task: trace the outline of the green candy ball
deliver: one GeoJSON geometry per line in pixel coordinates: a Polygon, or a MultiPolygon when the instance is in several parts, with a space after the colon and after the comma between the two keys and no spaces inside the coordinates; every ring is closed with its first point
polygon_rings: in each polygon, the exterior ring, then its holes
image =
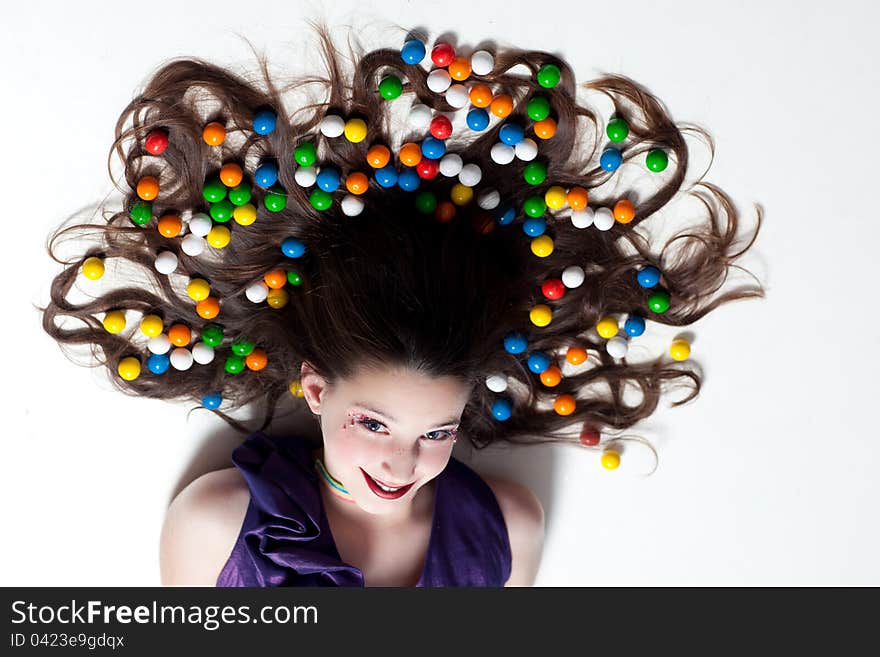
{"type": "Polygon", "coordinates": [[[245,184],[241,184],[228,191],[230,202],[236,206],[243,206],[251,200],[252,196],[251,186],[245,184]]]}
{"type": "Polygon", "coordinates": [[[224,199],[216,203],[211,204],[209,212],[212,218],[219,223],[225,223],[230,221],[235,206],[228,199],[224,199]]]}
{"type": "Polygon", "coordinates": [[[309,198],[311,205],[317,210],[322,211],[331,207],[332,203],[332,194],[320,189],[314,189],[311,193],[309,198]]]}
{"type": "Polygon", "coordinates": [[[280,212],[286,207],[287,201],[286,190],[277,186],[273,186],[265,195],[263,200],[265,208],[272,212],[280,212]]]}
{"type": "Polygon", "coordinates": [[[130,210],[130,217],[132,222],[137,225],[142,226],[147,224],[150,222],[152,214],[152,204],[149,202],[141,200],[134,204],[130,210]]]}
{"type": "Polygon", "coordinates": [[[247,340],[240,339],[233,342],[231,346],[231,349],[235,355],[244,357],[250,355],[253,351],[256,345],[252,342],[247,340]]]}
{"type": "Polygon", "coordinates": [[[312,166],[317,160],[316,149],[313,143],[309,142],[306,142],[296,147],[294,154],[294,158],[297,163],[302,166],[312,166]]]}
{"type": "Polygon", "coordinates": [[[609,139],[614,142],[621,142],[627,138],[629,130],[627,122],[623,119],[618,117],[611,120],[608,124],[606,129],[606,133],[609,139]]]}
{"type": "Polygon", "coordinates": [[[532,185],[538,185],[544,182],[547,176],[547,167],[545,163],[538,161],[532,161],[524,168],[523,175],[526,182],[532,185]]]}
{"type": "Polygon", "coordinates": [[[651,310],[656,313],[663,313],[669,308],[670,302],[669,293],[663,290],[659,290],[651,294],[648,299],[648,305],[651,310]]]}
{"type": "Polygon", "coordinates": [[[245,369],[245,360],[243,357],[236,355],[228,356],[225,362],[225,371],[230,374],[238,374],[245,369]]]}
{"type": "Polygon", "coordinates": [[[297,272],[292,270],[287,270],[287,279],[289,284],[296,286],[300,285],[302,283],[302,279],[301,275],[297,272]]]}
{"type": "Polygon", "coordinates": [[[207,345],[211,347],[217,347],[222,343],[224,335],[222,327],[214,323],[205,325],[201,332],[201,340],[207,345]]]}
{"type": "Polygon", "coordinates": [[[382,79],[378,86],[380,95],[387,100],[392,100],[397,98],[401,95],[403,86],[401,80],[397,76],[389,75],[382,79]]]}
{"type": "Polygon", "coordinates": [[[526,214],[531,217],[539,217],[543,215],[547,208],[545,200],[542,196],[535,195],[527,198],[524,202],[523,209],[526,214]]]}
{"type": "Polygon", "coordinates": [[[561,73],[559,68],[553,64],[546,64],[540,68],[537,74],[537,81],[542,87],[549,88],[555,87],[559,82],[561,78],[561,73]]]}
{"type": "Polygon", "coordinates": [[[547,118],[550,113],[550,105],[549,101],[545,96],[537,95],[530,99],[527,106],[527,112],[530,118],[535,121],[541,121],[547,118]]]}
{"type": "Polygon", "coordinates": [[[654,149],[649,152],[646,158],[646,164],[647,168],[654,172],[662,172],[667,168],[668,162],[668,154],[662,149],[654,149]]]}
{"type": "Polygon", "coordinates": [[[214,177],[205,181],[202,192],[205,200],[210,203],[215,203],[220,201],[226,197],[227,191],[226,187],[219,178],[214,177]]]}
{"type": "Polygon", "coordinates": [[[424,214],[433,213],[437,206],[437,199],[433,192],[427,191],[422,191],[416,195],[415,200],[416,207],[418,211],[424,214]]]}

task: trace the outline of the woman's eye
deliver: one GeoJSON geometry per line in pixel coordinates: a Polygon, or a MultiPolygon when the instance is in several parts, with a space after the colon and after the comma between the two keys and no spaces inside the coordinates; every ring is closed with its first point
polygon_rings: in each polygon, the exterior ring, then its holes
{"type": "Polygon", "coordinates": [[[429,437],[429,440],[433,440],[440,441],[450,438],[455,434],[447,430],[442,430],[438,431],[434,431],[424,434],[429,437]],[[431,434],[439,434],[439,436],[435,438],[430,438],[431,434]]]}
{"type": "Polygon", "coordinates": [[[365,427],[370,431],[374,433],[377,432],[369,428],[374,425],[378,425],[379,428],[385,426],[377,421],[372,419],[367,418],[358,421],[361,425],[365,427]]]}
{"type": "MultiPolygon", "coordinates": [[[[383,424],[371,418],[364,418],[357,420],[357,423],[365,427],[370,433],[378,433],[380,429],[384,428],[383,424]]],[[[442,441],[454,437],[455,431],[443,430],[438,431],[434,431],[423,434],[431,441],[442,441]]]]}

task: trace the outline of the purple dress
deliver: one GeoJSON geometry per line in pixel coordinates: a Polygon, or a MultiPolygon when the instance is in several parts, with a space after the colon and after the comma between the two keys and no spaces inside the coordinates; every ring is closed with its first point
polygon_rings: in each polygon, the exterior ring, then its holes
{"type": "MultiPolygon", "coordinates": [[[[251,497],[239,536],[215,586],[364,586],[363,574],[359,569],[342,561],[332,537],[319,489],[320,481],[314,466],[310,446],[304,439],[296,437],[275,438],[257,430],[232,452],[232,460],[247,480],[251,497]]],[[[475,471],[451,456],[446,467],[436,478],[432,528],[424,567],[416,587],[462,586],[501,587],[508,580],[511,570],[511,554],[507,529],[494,493],[475,471]]]]}

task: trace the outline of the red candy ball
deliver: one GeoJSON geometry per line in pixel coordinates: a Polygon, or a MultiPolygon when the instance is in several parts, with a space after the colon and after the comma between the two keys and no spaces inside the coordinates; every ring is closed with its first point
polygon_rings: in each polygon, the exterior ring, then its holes
{"type": "Polygon", "coordinates": [[[595,446],[599,444],[600,440],[600,433],[587,426],[584,426],[580,434],[580,442],[585,446],[595,446]]]}
{"type": "Polygon", "coordinates": [[[422,179],[429,180],[435,178],[439,172],[439,161],[426,158],[423,158],[415,167],[418,175],[422,179]]]}
{"type": "Polygon", "coordinates": [[[543,283],[541,288],[544,296],[548,299],[555,300],[563,297],[565,293],[565,287],[562,280],[558,279],[548,279],[543,283]]]}
{"type": "Polygon", "coordinates": [[[161,155],[166,149],[168,145],[168,133],[160,129],[156,129],[149,132],[145,140],[144,146],[147,151],[153,155],[161,155]]]}
{"type": "Polygon", "coordinates": [[[454,60],[455,56],[454,48],[449,43],[438,43],[433,47],[431,54],[431,58],[434,65],[438,67],[446,67],[454,60]]]}
{"type": "Polygon", "coordinates": [[[452,133],[452,124],[448,117],[442,115],[438,115],[433,118],[430,123],[430,133],[436,138],[442,140],[449,138],[452,133]]]}

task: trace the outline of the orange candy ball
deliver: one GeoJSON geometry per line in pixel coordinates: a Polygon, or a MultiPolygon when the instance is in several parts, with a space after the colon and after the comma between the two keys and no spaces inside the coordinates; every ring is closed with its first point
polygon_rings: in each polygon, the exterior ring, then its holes
{"type": "Polygon", "coordinates": [[[264,281],[270,289],[280,289],[284,287],[287,282],[287,277],[285,271],[282,269],[276,269],[265,274],[264,281]]]}
{"type": "Polygon", "coordinates": [[[585,349],[578,347],[570,347],[566,353],[566,361],[573,365],[578,365],[586,361],[588,356],[587,352],[585,349]]]}
{"type": "Polygon", "coordinates": [[[420,146],[417,144],[412,142],[408,142],[401,147],[399,153],[399,159],[403,165],[413,167],[418,165],[422,158],[422,154],[420,146]]]}
{"type": "Polygon", "coordinates": [[[493,93],[488,85],[481,83],[472,86],[469,92],[469,97],[470,101],[474,106],[482,108],[488,107],[492,103],[493,97],[493,93]]]}
{"type": "Polygon", "coordinates": [[[171,214],[160,217],[157,227],[160,234],[167,238],[173,238],[178,236],[182,230],[183,224],[182,219],[176,215],[171,214]]]}
{"type": "Polygon", "coordinates": [[[204,141],[211,146],[218,146],[222,144],[226,136],[225,126],[221,123],[217,122],[211,122],[204,127],[202,135],[204,141]]]}
{"type": "Polygon", "coordinates": [[[372,146],[368,151],[366,159],[370,166],[377,169],[385,167],[390,160],[391,154],[389,149],[385,146],[380,144],[372,146]]]}
{"type": "Polygon", "coordinates": [[[363,172],[355,172],[349,174],[346,178],[346,187],[349,192],[356,195],[360,195],[367,191],[369,184],[369,179],[363,172]]]}
{"type": "Polygon", "coordinates": [[[631,222],[635,215],[635,208],[633,203],[627,199],[621,199],[615,204],[613,212],[615,220],[621,223],[626,224],[631,222]]]}
{"type": "Polygon", "coordinates": [[[185,347],[190,343],[192,335],[189,327],[183,324],[173,324],[168,330],[168,338],[172,344],[178,347],[185,347]]]}
{"type": "Polygon", "coordinates": [[[219,300],[210,296],[196,303],[196,311],[199,316],[205,319],[213,319],[219,314],[220,310],[219,300]]]}
{"type": "Polygon", "coordinates": [[[554,402],[554,409],[559,415],[566,416],[572,414],[576,408],[576,400],[571,394],[563,394],[556,398],[554,402]]]}
{"type": "Polygon", "coordinates": [[[243,172],[240,166],[235,163],[227,163],[220,168],[220,178],[224,185],[228,187],[234,187],[240,184],[243,179],[243,172]]]}
{"type": "Polygon", "coordinates": [[[569,206],[574,210],[583,210],[587,208],[589,198],[587,190],[582,187],[577,186],[568,191],[566,199],[569,206]]]}
{"type": "Polygon", "coordinates": [[[248,368],[253,371],[259,371],[266,367],[268,360],[266,352],[256,347],[245,359],[245,363],[248,368]]]}
{"type": "Polygon", "coordinates": [[[143,200],[150,201],[155,199],[159,192],[159,184],[157,179],[153,176],[145,176],[138,181],[137,188],[137,196],[143,200]]]}
{"type": "Polygon", "coordinates": [[[470,76],[472,69],[469,58],[465,57],[457,57],[449,64],[448,69],[450,76],[453,80],[461,81],[465,80],[470,76]]]}
{"type": "Polygon", "coordinates": [[[456,211],[455,205],[450,201],[445,200],[438,203],[434,213],[435,219],[442,223],[446,223],[450,221],[455,217],[456,211]]]}
{"type": "Polygon", "coordinates": [[[513,101],[510,95],[506,94],[499,94],[490,102],[490,111],[493,115],[504,118],[510,115],[513,109],[513,101]]]}
{"type": "Polygon", "coordinates": [[[555,120],[549,117],[548,118],[535,122],[534,127],[534,131],[536,136],[544,140],[552,138],[556,134],[557,124],[555,120]]]}
{"type": "Polygon", "coordinates": [[[555,365],[551,365],[539,375],[542,383],[548,387],[554,387],[560,383],[562,377],[560,369],[555,365]]]}

